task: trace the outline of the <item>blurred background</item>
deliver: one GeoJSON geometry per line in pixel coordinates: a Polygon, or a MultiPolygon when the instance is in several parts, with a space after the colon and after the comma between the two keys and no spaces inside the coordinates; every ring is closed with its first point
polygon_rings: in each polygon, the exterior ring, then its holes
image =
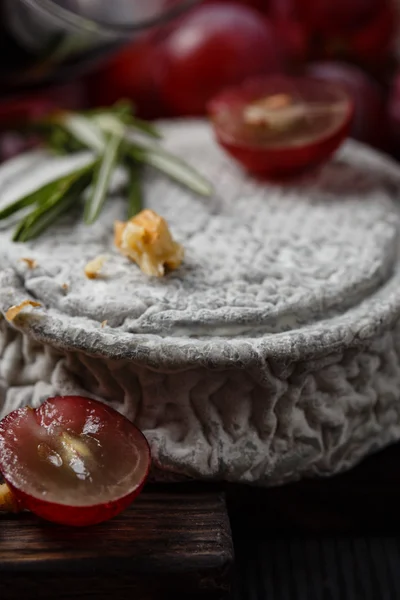
{"type": "Polygon", "coordinates": [[[256,75],[276,73],[307,74],[344,85],[355,100],[355,116],[352,128],[352,136],[400,159],[400,45],[398,0],[234,0],[79,0],[0,0],[0,45],[2,58],[0,62],[0,160],[20,151],[22,140],[9,127],[19,119],[39,116],[55,108],[78,108],[108,105],[121,98],[129,98],[135,103],[138,115],[147,119],[205,115],[208,100],[221,90],[256,75]]]}

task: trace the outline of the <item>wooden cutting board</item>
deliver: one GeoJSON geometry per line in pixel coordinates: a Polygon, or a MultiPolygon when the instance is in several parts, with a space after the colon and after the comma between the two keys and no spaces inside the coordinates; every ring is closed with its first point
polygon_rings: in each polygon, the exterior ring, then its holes
{"type": "Polygon", "coordinates": [[[0,515],[0,600],[7,600],[64,600],[68,599],[117,600],[162,600],[167,598],[220,599],[227,597],[230,586],[233,551],[230,528],[224,497],[215,493],[193,493],[187,494],[154,492],[142,494],[125,513],[106,523],[89,528],[69,528],[44,522],[27,513],[17,516],[0,515]]]}

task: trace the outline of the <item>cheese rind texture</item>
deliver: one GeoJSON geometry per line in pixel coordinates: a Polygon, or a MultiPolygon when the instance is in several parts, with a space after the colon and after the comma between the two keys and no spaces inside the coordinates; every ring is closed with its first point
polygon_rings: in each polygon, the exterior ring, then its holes
{"type": "MultiPolygon", "coordinates": [[[[216,194],[209,199],[194,195],[151,171],[144,175],[145,205],[165,218],[176,241],[184,245],[185,258],[181,267],[161,278],[149,278],[113,248],[113,221],[126,219],[116,180],[114,194],[98,222],[92,227],[83,226],[75,212],[39,239],[26,245],[11,243],[9,222],[0,233],[0,309],[3,314],[13,305],[33,299],[43,306],[18,315],[11,325],[3,321],[0,334],[0,416],[26,403],[36,405],[52,394],[82,393],[110,403],[138,424],[150,441],[155,465],[161,472],[197,478],[249,482],[272,485],[308,476],[332,474],[351,467],[368,453],[400,438],[399,402],[400,374],[399,214],[396,202],[400,180],[400,169],[388,159],[354,142],[347,142],[334,159],[317,174],[286,186],[255,181],[241,172],[217,147],[205,122],[164,123],[167,147],[186,158],[216,184],[216,194]],[[87,279],[83,268],[92,257],[107,254],[101,279],[87,279]],[[33,270],[20,258],[28,256],[37,263],[33,270]]],[[[35,155],[0,172],[1,205],[12,196],[16,180],[35,163],[38,173],[47,159],[35,155]]]]}

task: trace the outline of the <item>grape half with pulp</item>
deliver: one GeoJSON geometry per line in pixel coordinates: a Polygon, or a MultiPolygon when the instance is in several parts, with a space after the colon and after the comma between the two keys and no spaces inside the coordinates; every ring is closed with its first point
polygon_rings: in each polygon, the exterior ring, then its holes
{"type": "Polygon", "coordinates": [[[274,76],[246,82],[241,86],[223,92],[212,100],[209,105],[209,111],[217,140],[226,151],[249,171],[256,174],[273,178],[290,177],[316,167],[327,160],[348,134],[353,111],[352,102],[348,94],[339,86],[310,79],[279,76],[274,76]]]}
{"type": "Polygon", "coordinates": [[[47,520],[68,525],[83,526],[95,524],[109,519],[128,507],[141,490],[148,475],[150,464],[150,451],[145,437],[130,421],[105,404],[78,396],[50,398],[35,410],[27,407],[12,412],[0,422],[0,471],[20,506],[47,520]]]}

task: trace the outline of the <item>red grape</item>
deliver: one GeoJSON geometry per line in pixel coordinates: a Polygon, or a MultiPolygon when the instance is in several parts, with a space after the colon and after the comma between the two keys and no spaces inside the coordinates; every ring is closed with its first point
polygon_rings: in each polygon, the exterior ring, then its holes
{"type": "Polygon", "coordinates": [[[380,7],[382,0],[296,0],[301,15],[301,19],[312,29],[319,32],[328,33],[342,33],[347,30],[353,30],[358,28],[363,24],[374,18],[380,7]]]}
{"type": "Polygon", "coordinates": [[[77,110],[82,108],[85,103],[85,96],[82,85],[78,83],[74,84],[73,83],[57,87],[49,88],[42,92],[33,92],[29,94],[24,93],[2,98],[0,102],[0,129],[4,130],[8,130],[16,126],[40,119],[57,109],[62,109],[77,110]]]}
{"type": "Polygon", "coordinates": [[[390,139],[392,150],[397,157],[399,157],[400,147],[400,72],[398,71],[393,80],[389,94],[387,112],[388,110],[388,119],[389,123],[390,139]]]}
{"type": "Polygon", "coordinates": [[[48,520],[67,525],[84,526],[102,522],[116,515],[127,507],[140,492],[148,474],[150,463],[150,453],[146,439],[131,422],[111,408],[99,402],[76,396],[50,398],[35,410],[28,407],[14,411],[0,422],[0,471],[21,506],[48,520]]]}
{"type": "Polygon", "coordinates": [[[314,30],[311,42],[313,57],[317,59],[330,59],[347,60],[365,67],[370,71],[380,72],[389,64],[389,60],[393,53],[396,28],[396,20],[393,8],[390,2],[384,2],[375,16],[371,20],[350,32],[342,31],[335,33],[326,34],[314,30]]]}
{"type": "MultiPolygon", "coordinates": [[[[218,0],[218,2],[225,2],[239,4],[250,7],[259,11],[264,14],[268,13],[269,5],[271,0],[218,0]]],[[[217,0],[202,0],[202,4],[214,4],[217,0]]]]}
{"type": "Polygon", "coordinates": [[[300,64],[306,60],[308,53],[309,40],[310,34],[305,25],[300,19],[296,4],[296,0],[270,0],[269,12],[268,14],[274,26],[286,63],[291,66],[300,64]]]}
{"type": "MultiPolygon", "coordinates": [[[[392,0],[270,0],[270,17],[276,26],[286,25],[288,31],[295,31],[298,39],[303,38],[300,49],[301,55],[305,56],[305,49],[308,57],[317,60],[329,59],[336,60],[350,60],[372,69],[380,68],[386,64],[393,49],[393,43],[398,19],[393,4],[392,0]]],[[[285,40],[288,36],[283,28],[283,37],[281,44],[285,45],[285,40]]]]}
{"type": "Polygon", "coordinates": [[[394,39],[397,32],[397,16],[390,0],[382,3],[374,18],[363,26],[354,31],[345,42],[348,55],[353,59],[372,66],[383,64],[392,52],[394,47],[394,39]]]}
{"type": "Polygon", "coordinates": [[[387,141],[387,129],[385,125],[385,102],[383,93],[379,86],[366,74],[356,66],[338,62],[321,62],[308,65],[306,75],[328,82],[337,83],[344,86],[353,99],[355,111],[350,134],[354,138],[379,148],[385,148],[387,141]]]}
{"type": "Polygon", "coordinates": [[[210,102],[209,110],[217,139],[221,146],[248,170],[254,173],[271,177],[282,177],[295,175],[323,163],[338,147],[347,135],[352,115],[352,103],[347,93],[338,86],[310,79],[276,76],[249,81],[238,88],[233,88],[222,93],[210,102]]]}
{"type": "Polygon", "coordinates": [[[40,143],[40,137],[33,135],[28,135],[12,130],[21,126],[39,119],[58,109],[78,110],[84,107],[86,100],[83,85],[78,82],[74,82],[60,86],[49,88],[41,93],[22,94],[6,97],[0,101],[0,163],[22,152],[32,148],[40,143]]]}
{"type": "Polygon", "coordinates": [[[177,27],[168,35],[163,44],[163,67],[161,79],[161,92],[163,98],[174,114],[187,115],[195,115],[204,114],[207,102],[217,93],[225,87],[238,84],[248,77],[280,71],[282,66],[278,40],[271,23],[251,8],[229,3],[217,3],[198,7],[182,19],[177,27]]]}
{"type": "Polygon", "coordinates": [[[91,103],[98,106],[105,106],[110,105],[122,98],[129,99],[134,102],[138,116],[151,119],[165,116],[165,110],[160,99],[158,77],[158,67],[161,61],[158,55],[159,47],[159,38],[153,33],[145,34],[126,47],[98,71],[88,77],[88,91],[91,103]]]}

